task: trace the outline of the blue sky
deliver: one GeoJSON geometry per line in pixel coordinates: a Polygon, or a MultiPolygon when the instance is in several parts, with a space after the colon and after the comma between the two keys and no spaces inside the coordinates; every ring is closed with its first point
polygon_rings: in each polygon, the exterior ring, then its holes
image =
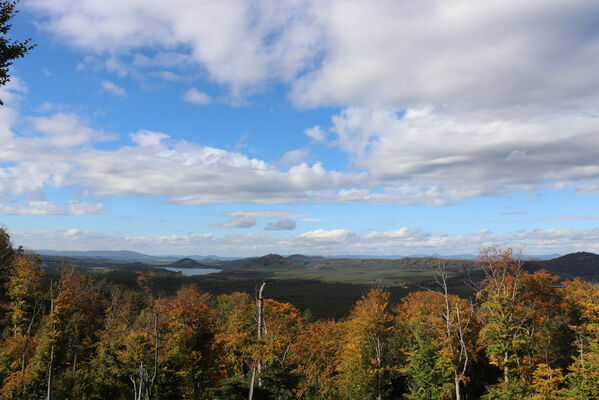
{"type": "Polygon", "coordinates": [[[0,89],[5,104],[0,111],[0,222],[8,228],[15,243],[33,249],[128,249],[154,254],[215,254],[223,256],[246,256],[273,253],[401,255],[475,253],[487,246],[513,247],[533,255],[585,250],[599,252],[599,52],[599,5],[593,1],[546,1],[542,5],[517,1],[492,1],[482,4],[465,1],[315,1],[311,0],[203,2],[194,1],[160,2],[149,0],[22,0],[10,36],[19,39],[32,38],[38,47],[12,67],[12,83],[0,89]]]}

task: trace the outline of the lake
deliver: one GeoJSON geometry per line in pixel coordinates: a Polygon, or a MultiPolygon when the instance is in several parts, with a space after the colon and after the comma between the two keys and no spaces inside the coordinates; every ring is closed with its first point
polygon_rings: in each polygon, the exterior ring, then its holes
{"type": "Polygon", "coordinates": [[[174,272],[179,272],[183,274],[185,276],[204,275],[213,273],[217,273],[221,271],[220,269],[214,269],[192,268],[183,268],[165,267],[161,267],[159,268],[174,272]]]}

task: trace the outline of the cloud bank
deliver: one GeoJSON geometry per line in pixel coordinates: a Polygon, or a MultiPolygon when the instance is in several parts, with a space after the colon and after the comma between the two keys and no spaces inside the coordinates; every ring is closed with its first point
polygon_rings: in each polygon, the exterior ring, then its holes
{"type": "MultiPolygon", "coordinates": [[[[100,195],[165,195],[176,203],[195,204],[226,202],[351,202],[442,205],[476,196],[494,196],[522,190],[574,187],[580,193],[599,193],[599,73],[599,29],[596,21],[599,5],[595,0],[545,1],[542,5],[514,0],[493,0],[485,2],[426,0],[415,3],[411,1],[298,0],[213,3],[181,0],[175,5],[150,0],[128,1],[58,0],[52,1],[30,0],[25,4],[41,18],[39,26],[92,58],[103,60],[105,70],[121,76],[135,75],[133,71],[150,67],[173,80],[173,68],[185,75],[184,66],[206,71],[208,79],[228,89],[234,99],[282,81],[294,106],[301,107],[336,106],[342,108],[327,127],[306,127],[305,134],[315,142],[336,146],[351,158],[353,172],[329,172],[322,163],[304,164],[305,150],[294,150],[282,156],[279,164],[291,167],[285,172],[264,161],[194,143],[176,142],[170,145],[124,147],[112,153],[90,154],[89,163],[76,162],[78,184],[87,184],[100,195]],[[136,190],[129,178],[132,168],[147,169],[153,181],[136,190]],[[104,163],[133,156],[140,160],[135,164],[109,168],[104,163]],[[188,163],[207,185],[200,185],[178,167],[188,163]]],[[[185,95],[183,100],[204,106],[212,100],[208,95],[192,88],[185,95]]]]}
{"type": "Polygon", "coordinates": [[[572,229],[551,229],[522,231],[504,235],[492,233],[485,229],[474,233],[462,235],[453,235],[425,232],[418,228],[403,227],[393,230],[359,233],[349,230],[316,230],[283,238],[273,238],[263,233],[233,234],[218,237],[210,233],[191,233],[183,235],[148,236],[131,236],[73,229],[69,230],[18,232],[11,232],[13,241],[30,249],[87,250],[91,249],[118,250],[125,248],[151,254],[211,254],[233,256],[258,256],[274,252],[282,254],[299,253],[317,255],[403,255],[439,253],[445,255],[470,253],[477,254],[482,249],[491,246],[522,248],[526,254],[543,254],[562,253],[574,251],[590,251],[599,252],[599,229],[576,230],[572,229]]]}

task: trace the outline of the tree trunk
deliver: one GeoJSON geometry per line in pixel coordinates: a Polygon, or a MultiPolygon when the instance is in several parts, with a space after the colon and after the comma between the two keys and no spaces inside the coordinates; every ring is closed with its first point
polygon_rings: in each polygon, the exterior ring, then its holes
{"type": "Polygon", "coordinates": [[[506,383],[509,382],[509,372],[508,359],[509,361],[508,353],[506,350],[504,353],[504,366],[503,370],[504,374],[504,380],[506,383]]]}
{"type": "MultiPolygon", "coordinates": [[[[257,320],[257,339],[261,340],[262,336],[263,326],[263,290],[267,282],[263,282],[259,289],[257,296],[258,317],[257,320]]],[[[261,387],[261,382],[260,375],[262,368],[261,360],[257,360],[257,361],[253,368],[248,398],[249,400],[253,400],[254,384],[255,384],[256,372],[258,373],[258,387],[261,387]]]]}
{"type": "Polygon", "coordinates": [[[193,386],[192,400],[199,400],[199,383],[198,381],[194,379],[192,384],[193,386]]]}
{"type": "MultiPolygon", "coordinates": [[[[263,319],[264,321],[263,312],[263,290],[267,282],[263,282],[259,290],[258,295],[257,301],[258,311],[257,336],[258,340],[261,340],[262,336],[263,326],[263,319]]],[[[262,386],[260,375],[262,370],[262,364],[260,359],[257,362],[258,383],[258,387],[262,386]]]]}
{"type": "MultiPolygon", "coordinates": [[[[47,394],[47,400],[51,400],[52,398],[53,375],[53,370],[54,348],[54,344],[52,343],[51,347],[49,363],[48,371],[47,394]]],[[[54,300],[51,292],[51,305],[50,314],[52,319],[54,318],[53,314],[54,308],[54,300]]],[[[53,326],[53,332],[55,331],[55,327],[54,322],[52,322],[53,326]]],[[[53,336],[52,341],[55,340],[53,336]]],[[[52,286],[51,289],[52,291],[52,286]]]]}
{"type": "Polygon", "coordinates": [[[461,400],[460,383],[460,379],[459,379],[457,371],[454,374],[454,378],[455,392],[456,400],[461,400]]]}
{"type": "Polygon", "coordinates": [[[253,395],[255,379],[256,372],[256,368],[254,365],[254,367],[252,370],[252,375],[249,392],[248,399],[249,400],[253,400],[253,395]]]}

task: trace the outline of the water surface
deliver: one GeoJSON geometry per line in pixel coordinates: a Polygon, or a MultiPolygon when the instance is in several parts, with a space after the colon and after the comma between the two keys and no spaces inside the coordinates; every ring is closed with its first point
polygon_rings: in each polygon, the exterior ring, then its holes
{"type": "Polygon", "coordinates": [[[169,271],[182,273],[185,276],[204,275],[213,273],[217,273],[221,271],[220,269],[214,269],[192,268],[187,268],[165,267],[159,267],[161,268],[169,271]]]}

